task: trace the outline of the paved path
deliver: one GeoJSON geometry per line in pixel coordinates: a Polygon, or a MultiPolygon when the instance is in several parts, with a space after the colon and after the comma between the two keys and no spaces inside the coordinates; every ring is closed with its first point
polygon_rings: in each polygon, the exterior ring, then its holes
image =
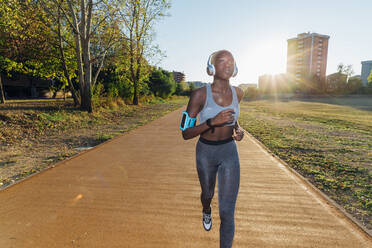
{"type": "MultiPolygon", "coordinates": [[[[41,247],[39,248],[66,247],[134,247],[170,247],[174,248],[189,247],[218,247],[219,237],[218,198],[216,193],[212,203],[214,210],[214,226],[210,232],[205,232],[202,227],[201,218],[200,187],[195,166],[195,146],[197,139],[184,141],[178,128],[181,108],[142,127],[129,132],[71,159],[59,163],[54,167],[0,192],[0,248],[41,247]]],[[[246,136],[244,140],[238,143],[241,165],[241,184],[237,202],[236,217],[236,229],[234,247],[286,247],[329,247],[361,248],[372,247],[371,239],[320,197],[258,145],[254,139],[246,136]]]]}

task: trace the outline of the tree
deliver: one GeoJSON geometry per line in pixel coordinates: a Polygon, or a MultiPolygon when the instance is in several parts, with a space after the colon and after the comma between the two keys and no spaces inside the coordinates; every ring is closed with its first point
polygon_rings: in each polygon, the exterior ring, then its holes
{"type": "Polygon", "coordinates": [[[149,87],[151,92],[156,96],[163,97],[161,98],[166,98],[168,97],[175,92],[176,86],[176,82],[174,81],[172,73],[169,72],[160,68],[152,71],[147,83],[149,87]]]}
{"type": "Polygon", "coordinates": [[[368,83],[371,84],[372,84],[372,70],[371,70],[367,80],[368,80],[368,83]]]}
{"type": "Polygon", "coordinates": [[[149,72],[149,67],[146,65],[145,58],[150,59],[156,55],[161,53],[157,47],[152,45],[153,29],[152,31],[154,25],[157,20],[166,15],[165,11],[170,8],[170,4],[168,0],[122,0],[123,7],[120,13],[124,26],[123,28],[125,36],[128,41],[128,49],[129,67],[130,77],[133,84],[134,91],[133,96],[133,104],[138,105],[138,88],[140,83],[145,80],[149,72]]]}
{"type": "Polygon", "coordinates": [[[12,73],[20,73],[28,75],[30,80],[30,85],[32,85],[32,81],[34,77],[46,78],[51,75],[58,74],[55,64],[57,60],[54,55],[55,51],[47,43],[52,37],[49,31],[40,20],[40,18],[46,18],[35,1],[27,0],[22,1],[18,0],[4,0],[0,2],[0,76],[12,73]]]}
{"type": "Polygon", "coordinates": [[[56,9],[62,13],[64,18],[64,22],[69,28],[74,38],[75,57],[76,59],[79,82],[81,104],[81,108],[89,112],[93,112],[91,99],[92,97],[92,89],[103,66],[105,57],[108,51],[117,41],[119,31],[117,19],[118,7],[116,1],[104,0],[98,0],[94,2],[91,0],[82,0],[78,1],[70,0],[63,1],[59,0],[53,0],[54,8],[50,8],[50,3],[48,6],[48,1],[43,1],[44,6],[52,15],[56,16],[56,9]],[[93,76],[92,65],[98,65],[93,76]]]}
{"type": "Polygon", "coordinates": [[[176,87],[175,94],[178,95],[185,95],[186,92],[188,87],[186,83],[187,82],[182,81],[180,82],[176,82],[176,87]]]}
{"type": "Polygon", "coordinates": [[[188,94],[191,95],[192,91],[196,89],[196,87],[194,83],[192,81],[191,83],[190,81],[189,86],[188,94]]]}
{"type": "Polygon", "coordinates": [[[0,74],[0,95],[1,93],[0,99],[0,103],[4,104],[5,102],[4,91],[2,81],[2,74],[0,74]]]}
{"type": "Polygon", "coordinates": [[[342,94],[347,93],[350,86],[348,86],[348,81],[354,72],[352,68],[352,65],[348,65],[346,66],[342,63],[340,63],[337,67],[337,73],[332,74],[327,77],[328,91],[332,91],[330,93],[342,94]]]}
{"type": "Polygon", "coordinates": [[[354,74],[354,72],[352,66],[353,65],[347,65],[347,66],[342,63],[340,63],[339,65],[338,63],[337,70],[338,72],[347,75],[347,80],[348,80],[350,76],[354,74]]]}
{"type": "Polygon", "coordinates": [[[340,94],[344,92],[346,88],[347,84],[347,75],[343,73],[339,72],[338,72],[327,76],[327,85],[326,89],[327,93],[333,94],[332,93],[336,94],[340,94]]]}
{"type": "Polygon", "coordinates": [[[346,89],[347,91],[347,93],[352,94],[357,92],[363,86],[362,81],[360,77],[350,77],[347,83],[346,89]]]}
{"type": "Polygon", "coordinates": [[[249,86],[244,92],[244,94],[243,99],[246,100],[252,100],[256,99],[259,94],[258,90],[257,88],[253,86],[249,86]]]}

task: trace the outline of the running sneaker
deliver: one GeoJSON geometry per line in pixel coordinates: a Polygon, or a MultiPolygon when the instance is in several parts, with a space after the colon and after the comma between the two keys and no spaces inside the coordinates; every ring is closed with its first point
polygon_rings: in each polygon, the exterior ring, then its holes
{"type": "Polygon", "coordinates": [[[212,227],[212,209],[211,212],[208,214],[203,211],[203,226],[206,231],[210,231],[212,227]]]}

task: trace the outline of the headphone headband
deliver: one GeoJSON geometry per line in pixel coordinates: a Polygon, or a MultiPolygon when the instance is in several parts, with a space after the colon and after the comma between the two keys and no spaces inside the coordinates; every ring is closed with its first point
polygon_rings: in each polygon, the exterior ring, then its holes
{"type": "MultiPolygon", "coordinates": [[[[214,52],[209,56],[207,64],[207,74],[211,76],[214,76],[215,74],[215,68],[213,64],[211,62],[212,56],[218,52],[220,51],[215,51],[217,52],[214,52]]],[[[233,71],[232,77],[235,77],[237,75],[238,71],[238,69],[234,58],[234,73],[233,71]]]]}

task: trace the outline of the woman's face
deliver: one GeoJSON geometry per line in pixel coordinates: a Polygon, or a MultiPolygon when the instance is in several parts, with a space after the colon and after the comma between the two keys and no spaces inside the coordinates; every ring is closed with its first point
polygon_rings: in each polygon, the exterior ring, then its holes
{"type": "Polygon", "coordinates": [[[232,55],[228,52],[222,52],[218,54],[217,53],[216,58],[214,64],[216,72],[215,76],[222,79],[228,80],[232,75],[234,71],[234,60],[232,55]]]}

